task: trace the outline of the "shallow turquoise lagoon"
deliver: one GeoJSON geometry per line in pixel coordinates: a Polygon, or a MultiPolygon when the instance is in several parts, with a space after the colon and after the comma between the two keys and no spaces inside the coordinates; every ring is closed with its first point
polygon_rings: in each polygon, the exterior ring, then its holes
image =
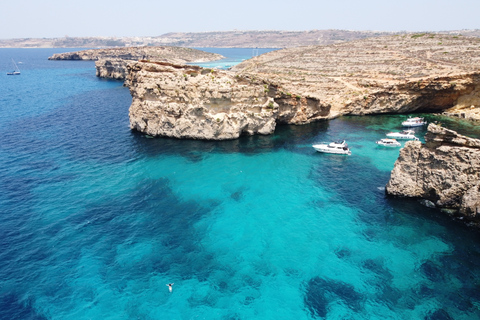
{"type": "MultiPolygon", "coordinates": [[[[400,149],[379,148],[374,142],[392,130],[399,130],[403,115],[348,117],[302,126],[278,126],[274,135],[246,137],[231,141],[206,141],[151,139],[128,129],[129,92],[120,82],[96,79],[93,62],[45,60],[59,49],[1,49],[0,67],[5,66],[0,78],[0,186],[0,319],[480,319],[480,253],[478,233],[412,200],[386,198],[383,191],[400,149]],[[316,153],[311,144],[344,138],[352,149],[351,157],[316,153]],[[20,62],[21,76],[6,76],[11,56],[20,62]],[[174,283],[172,293],[168,291],[167,283],[174,283]]],[[[477,138],[480,131],[474,124],[427,114],[427,121],[441,121],[446,126],[477,138]]],[[[422,138],[426,128],[419,128],[417,134],[422,138]]]]}

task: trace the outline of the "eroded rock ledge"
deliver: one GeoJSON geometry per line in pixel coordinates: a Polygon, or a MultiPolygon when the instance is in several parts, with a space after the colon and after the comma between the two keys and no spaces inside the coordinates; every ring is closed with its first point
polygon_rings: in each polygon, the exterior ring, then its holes
{"type": "Polygon", "coordinates": [[[401,36],[368,39],[326,46],[315,46],[277,50],[246,61],[228,71],[203,69],[190,66],[143,61],[133,63],[129,66],[126,84],[130,86],[133,100],[130,115],[131,128],[155,136],[202,139],[232,139],[244,134],[271,134],[277,124],[303,124],[324,119],[330,119],[343,115],[361,115],[387,113],[432,112],[439,113],[454,110],[480,116],[480,39],[445,35],[414,34],[401,36]]]}
{"type": "Polygon", "coordinates": [[[425,138],[425,145],[418,141],[408,141],[402,150],[392,172],[391,177],[386,187],[386,193],[395,196],[421,198],[429,201],[445,212],[451,214],[456,213],[480,227],[480,140],[460,135],[456,132],[431,123],[425,138]]]}
{"type": "MultiPolygon", "coordinates": [[[[130,124],[131,128],[153,136],[163,136],[181,138],[220,140],[237,138],[243,134],[270,134],[275,130],[276,119],[285,113],[274,99],[276,89],[262,81],[246,77],[242,77],[226,71],[158,62],[152,63],[142,61],[128,65],[129,73],[127,77],[126,84],[130,89],[132,96],[132,104],[130,108],[130,124]]],[[[294,110],[289,108],[289,113],[294,110]]]]}
{"type": "Polygon", "coordinates": [[[95,61],[96,72],[96,76],[104,78],[108,78],[120,80],[125,80],[127,71],[125,66],[130,62],[141,60],[145,60],[160,61],[179,64],[183,64],[193,62],[204,62],[217,60],[225,58],[221,55],[202,51],[196,49],[180,47],[160,46],[152,47],[147,46],[143,47],[127,47],[117,48],[95,49],[86,50],[56,54],[52,55],[48,60],[91,60],[95,61]]]}

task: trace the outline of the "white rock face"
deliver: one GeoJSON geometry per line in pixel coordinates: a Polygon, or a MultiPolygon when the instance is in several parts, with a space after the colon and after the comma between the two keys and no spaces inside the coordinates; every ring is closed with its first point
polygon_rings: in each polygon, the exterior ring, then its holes
{"type": "Polygon", "coordinates": [[[429,124],[425,145],[418,141],[409,141],[401,151],[399,157],[391,174],[391,178],[386,187],[387,194],[398,196],[422,198],[432,201],[439,208],[456,209],[461,215],[480,223],[480,140],[467,137],[458,134],[454,131],[433,124],[429,124]]]}
{"type": "Polygon", "coordinates": [[[130,127],[148,135],[181,138],[216,140],[234,139],[243,134],[273,134],[277,122],[290,123],[306,123],[328,115],[328,111],[315,101],[278,92],[277,88],[258,79],[239,76],[227,71],[200,68],[195,66],[178,65],[161,62],[135,62],[128,65],[128,75],[125,83],[130,89],[132,97],[132,104],[130,108],[130,127]]]}
{"type": "Polygon", "coordinates": [[[126,77],[126,66],[129,61],[121,59],[111,59],[107,60],[105,59],[102,59],[95,61],[96,73],[97,77],[113,79],[120,80],[124,80],[126,77]]]}

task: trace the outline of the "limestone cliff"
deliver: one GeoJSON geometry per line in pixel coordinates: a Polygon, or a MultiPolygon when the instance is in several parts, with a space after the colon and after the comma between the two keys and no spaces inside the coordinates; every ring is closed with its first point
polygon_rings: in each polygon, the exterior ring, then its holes
{"type": "Polygon", "coordinates": [[[98,77],[124,80],[127,72],[126,67],[127,63],[140,60],[146,60],[161,61],[179,64],[194,62],[202,62],[218,60],[225,57],[218,54],[206,52],[190,48],[161,46],[162,47],[139,47],[117,48],[97,49],[85,50],[51,55],[48,60],[95,60],[96,74],[98,77]]]}
{"type": "Polygon", "coordinates": [[[55,54],[48,58],[50,60],[89,60],[112,59],[131,60],[136,61],[142,59],[146,60],[165,61],[175,63],[198,62],[203,62],[216,60],[224,58],[224,57],[218,54],[206,52],[199,50],[190,48],[163,46],[148,47],[126,47],[116,48],[94,49],[55,54]]]}
{"type": "Polygon", "coordinates": [[[400,152],[400,156],[396,162],[389,181],[386,187],[386,193],[395,196],[421,198],[431,201],[436,207],[456,212],[472,221],[480,224],[480,140],[467,137],[460,135],[456,132],[431,123],[425,138],[425,145],[418,141],[411,141],[406,143],[404,148],[400,152]]]}
{"type": "Polygon", "coordinates": [[[133,63],[128,65],[129,72],[125,83],[130,89],[132,96],[132,104],[130,108],[130,124],[131,128],[153,136],[165,136],[169,137],[217,140],[238,138],[242,134],[269,134],[274,131],[279,107],[269,95],[269,86],[261,81],[246,77],[240,77],[228,72],[191,66],[170,64],[162,62],[153,63],[142,61],[133,63]]]}
{"type": "Polygon", "coordinates": [[[125,80],[127,71],[126,66],[128,61],[120,59],[102,59],[95,61],[96,72],[96,76],[102,78],[106,78],[118,80],[125,80]]]}
{"type": "Polygon", "coordinates": [[[133,99],[130,115],[131,127],[148,134],[184,138],[209,139],[232,139],[242,134],[271,133],[277,124],[303,124],[324,119],[330,119],[343,115],[360,115],[386,113],[437,112],[467,106],[471,114],[480,110],[480,39],[445,35],[414,34],[394,37],[375,38],[324,46],[301,47],[274,51],[243,62],[229,71],[215,71],[207,77],[210,70],[194,69],[188,66],[149,63],[145,61],[133,64],[129,70],[128,81],[133,99]]]}
{"type": "Polygon", "coordinates": [[[480,39],[457,36],[450,36],[434,34],[409,34],[360,40],[325,46],[316,46],[292,48],[270,52],[246,61],[233,68],[236,73],[253,75],[270,83],[274,83],[283,90],[294,95],[309,96],[331,106],[330,117],[348,114],[357,115],[381,113],[434,112],[442,112],[451,108],[468,108],[468,112],[480,111],[480,39]]]}

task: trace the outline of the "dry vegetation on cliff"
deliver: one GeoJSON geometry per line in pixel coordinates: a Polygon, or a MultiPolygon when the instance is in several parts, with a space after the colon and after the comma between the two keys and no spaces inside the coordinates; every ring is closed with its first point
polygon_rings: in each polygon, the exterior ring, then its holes
{"type": "Polygon", "coordinates": [[[298,47],[271,52],[247,61],[235,67],[234,71],[240,74],[250,74],[275,84],[294,94],[314,97],[332,106],[332,112],[340,114],[351,113],[374,113],[390,104],[389,112],[428,111],[442,111],[451,107],[464,108],[474,105],[477,110],[480,106],[480,91],[476,86],[480,69],[480,38],[422,33],[373,38],[322,46],[298,47]],[[383,99],[386,91],[398,91],[396,101],[383,99]],[[459,102],[461,96],[466,97],[470,93],[469,98],[459,102]],[[432,96],[427,100],[425,94],[432,96]]]}
{"type": "MultiPolygon", "coordinates": [[[[272,30],[268,31],[243,31],[239,30],[231,31],[189,32],[172,32],[158,36],[142,37],[81,37],[39,38],[0,39],[0,47],[7,48],[19,47],[28,48],[45,48],[49,47],[64,48],[85,48],[151,46],[172,46],[195,47],[226,47],[249,48],[282,48],[311,45],[323,45],[385,35],[404,34],[405,32],[398,33],[375,31],[359,31],[331,29],[327,30],[287,31],[272,30]]],[[[440,32],[444,34],[471,36],[480,37],[480,30],[461,30],[440,32]]]]}
{"type": "Polygon", "coordinates": [[[156,65],[145,61],[132,64],[127,79],[133,99],[130,115],[131,127],[148,134],[203,139],[231,139],[243,134],[272,133],[276,123],[291,124],[302,124],[349,114],[354,115],[420,112],[441,112],[454,109],[472,116],[480,115],[480,38],[432,34],[410,34],[360,40],[323,46],[309,46],[273,51],[246,61],[227,71],[216,70],[214,75],[205,76],[200,70],[197,77],[189,76],[191,67],[179,65],[156,65]]]}
{"type": "Polygon", "coordinates": [[[220,55],[190,48],[178,47],[160,46],[158,47],[139,47],[117,48],[95,49],[85,50],[65,53],[55,54],[48,59],[51,60],[92,60],[109,59],[136,60],[145,59],[143,60],[166,61],[176,63],[199,62],[203,62],[222,59],[224,57],[220,55]]]}

